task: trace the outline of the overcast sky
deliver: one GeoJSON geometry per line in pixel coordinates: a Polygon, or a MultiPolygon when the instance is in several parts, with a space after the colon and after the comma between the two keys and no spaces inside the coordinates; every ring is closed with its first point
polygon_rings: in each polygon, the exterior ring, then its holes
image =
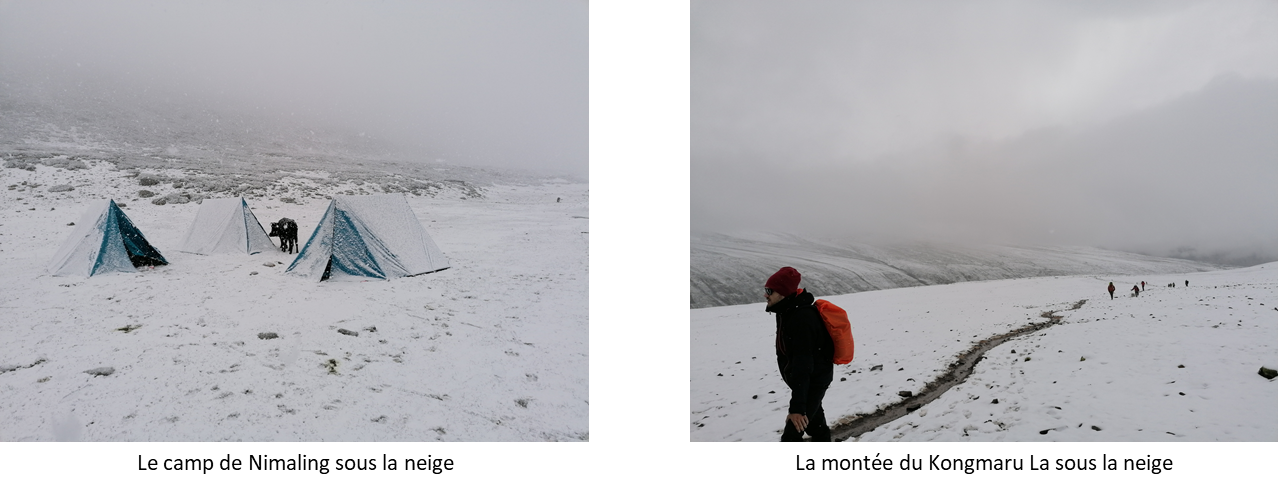
{"type": "Polygon", "coordinates": [[[691,218],[694,231],[756,230],[811,233],[858,238],[906,236],[950,240],[1094,245],[1163,254],[1192,247],[1199,254],[1264,254],[1278,260],[1278,39],[1278,1],[1041,2],[768,2],[700,0],[692,3],[692,121],[691,218]]]}
{"type": "Polygon", "coordinates": [[[196,94],[221,106],[305,125],[339,126],[393,143],[431,161],[438,157],[454,164],[541,170],[584,177],[587,172],[588,21],[586,1],[268,1],[23,1],[0,1],[0,68],[9,77],[84,81],[87,91],[99,82],[135,92],[196,94]]]}

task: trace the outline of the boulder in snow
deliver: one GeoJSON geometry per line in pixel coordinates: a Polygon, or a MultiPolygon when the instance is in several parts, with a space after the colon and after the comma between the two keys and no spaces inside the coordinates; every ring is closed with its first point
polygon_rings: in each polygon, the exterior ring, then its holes
{"type": "Polygon", "coordinates": [[[114,373],[114,367],[99,367],[94,369],[86,370],[84,373],[90,374],[96,376],[108,376],[114,373]]]}
{"type": "Polygon", "coordinates": [[[1265,367],[1262,366],[1258,373],[1262,376],[1268,379],[1273,379],[1278,376],[1278,370],[1276,370],[1265,367]]]}
{"type": "Polygon", "coordinates": [[[47,190],[50,192],[65,192],[74,190],[73,186],[66,184],[62,184],[58,185],[52,186],[47,190]]]}

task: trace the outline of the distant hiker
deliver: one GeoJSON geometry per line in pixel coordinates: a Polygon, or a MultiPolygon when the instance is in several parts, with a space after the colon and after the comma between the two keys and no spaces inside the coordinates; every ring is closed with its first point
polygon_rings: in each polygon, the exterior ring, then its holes
{"type": "Polygon", "coordinates": [[[562,199],[561,197],[557,197],[557,201],[555,202],[559,203],[563,200],[562,199]]]}
{"type": "Polygon", "coordinates": [[[776,330],[775,346],[780,372],[791,393],[782,441],[803,441],[803,434],[807,433],[815,441],[831,441],[831,433],[824,414],[822,400],[833,378],[833,342],[814,304],[814,297],[811,293],[798,291],[801,274],[792,267],[783,267],[767,280],[764,290],[767,302],[766,312],[776,313],[776,330]]]}
{"type": "Polygon", "coordinates": [[[1139,286],[1134,286],[1132,290],[1132,296],[1134,297],[1138,297],[1140,291],[1139,286]]]}
{"type": "Polygon", "coordinates": [[[1187,287],[1189,285],[1189,281],[1187,280],[1185,280],[1185,286],[1187,287]]]}
{"type": "Polygon", "coordinates": [[[1114,293],[1116,289],[1112,282],[1110,282],[1107,288],[1112,300],[1114,297],[1114,293]]]}
{"type": "Polygon", "coordinates": [[[1141,282],[1141,287],[1142,291],[1146,289],[1146,282],[1144,281],[1141,282]]]}

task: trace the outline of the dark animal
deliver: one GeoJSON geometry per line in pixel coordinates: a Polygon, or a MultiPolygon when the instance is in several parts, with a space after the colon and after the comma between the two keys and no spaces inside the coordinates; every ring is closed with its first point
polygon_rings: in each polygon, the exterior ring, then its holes
{"type": "Polygon", "coordinates": [[[280,245],[281,251],[289,253],[296,253],[298,228],[296,222],[287,218],[282,218],[280,221],[271,223],[272,227],[269,235],[275,237],[280,237],[280,245]]]}

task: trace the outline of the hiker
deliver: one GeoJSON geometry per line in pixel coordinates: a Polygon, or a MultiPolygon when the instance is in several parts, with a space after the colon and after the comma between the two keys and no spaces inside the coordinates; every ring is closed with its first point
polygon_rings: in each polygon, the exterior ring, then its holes
{"type": "Polygon", "coordinates": [[[1116,289],[1112,282],[1110,282],[1108,286],[1108,291],[1111,296],[1111,299],[1115,298],[1114,297],[1114,293],[1116,289]]]}
{"type": "Polygon", "coordinates": [[[1146,282],[1144,281],[1141,282],[1141,287],[1142,291],[1146,289],[1146,282]]]}
{"type": "Polygon", "coordinates": [[[1188,287],[1189,283],[1189,281],[1187,280],[1185,280],[1185,286],[1188,287]]]}
{"type": "Polygon", "coordinates": [[[1132,296],[1134,297],[1138,297],[1140,291],[1139,286],[1134,285],[1132,291],[1132,296]]]}
{"type": "Polygon", "coordinates": [[[767,280],[764,290],[767,302],[766,312],[775,313],[777,328],[775,342],[778,366],[784,381],[792,391],[781,441],[803,441],[803,434],[807,433],[813,441],[831,441],[831,436],[822,405],[822,400],[833,378],[833,342],[814,304],[814,295],[797,289],[802,276],[793,267],[783,267],[767,280]]]}

